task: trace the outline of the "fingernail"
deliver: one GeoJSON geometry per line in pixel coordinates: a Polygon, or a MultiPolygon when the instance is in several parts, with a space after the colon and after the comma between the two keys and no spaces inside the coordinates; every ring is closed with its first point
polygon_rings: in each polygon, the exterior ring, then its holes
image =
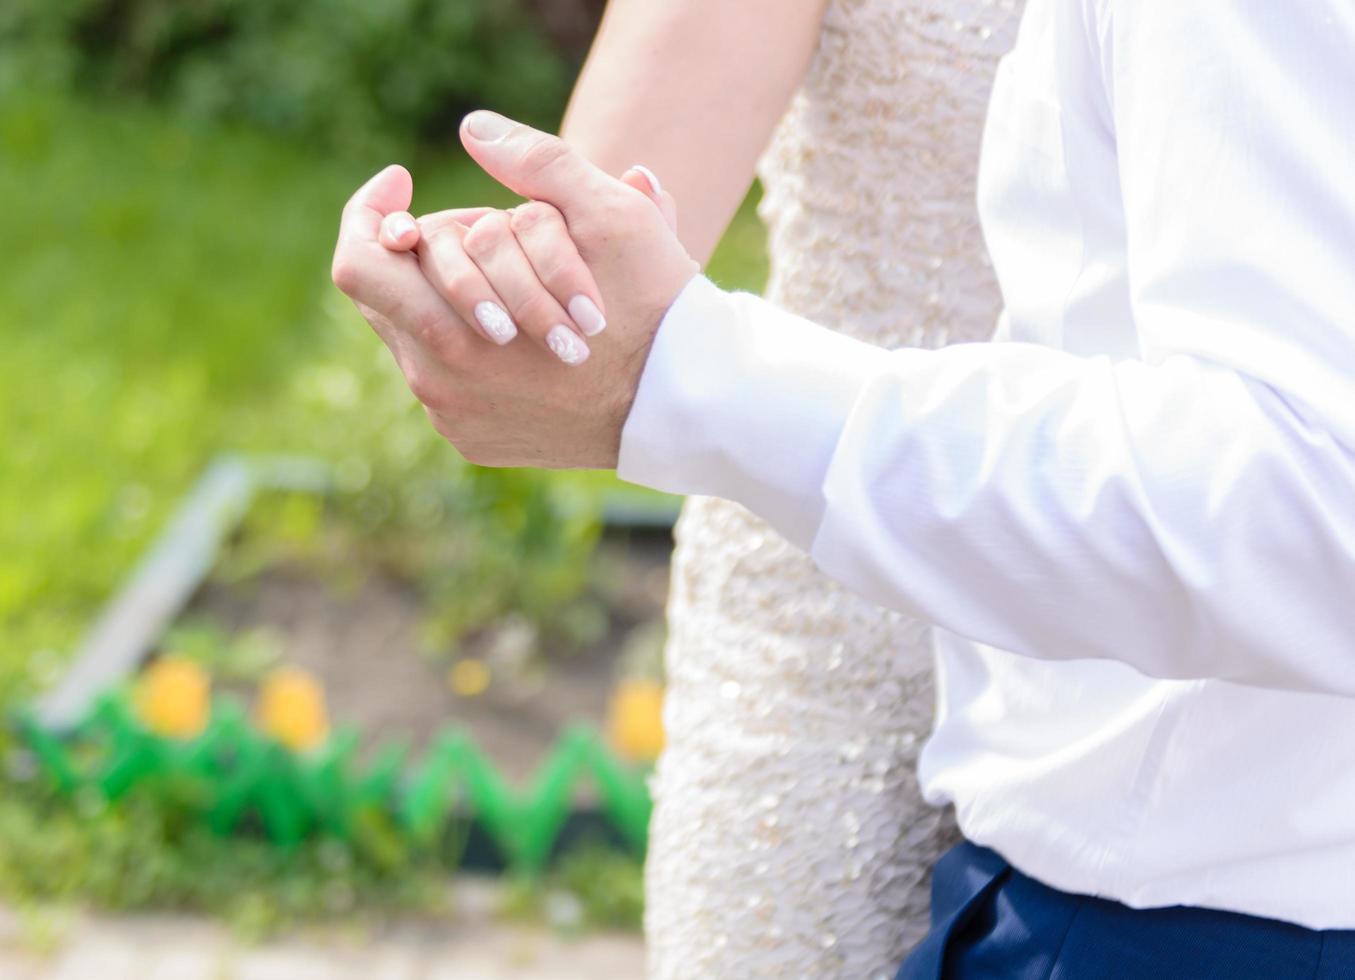
{"type": "Polygon", "coordinates": [[[500,345],[506,344],[517,335],[517,327],[504,309],[497,304],[490,301],[482,301],[475,306],[474,313],[476,319],[491,340],[500,345]]]}
{"type": "Polygon", "coordinates": [[[417,226],[411,216],[405,213],[397,213],[386,217],[386,229],[390,238],[397,241],[406,235],[417,230],[417,226]]]}
{"type": "Polygon", "coordinates": [[[592,337],[602,332],[606,326],[606,321],[598,307],[588,296],[580,294],[569,301],[567,308],[569,313],[585,336],[592,337]]]}
{"type": "Polygon", "coordinates": [[[512,125],[511,121],[496,113],[485,110],[478,110],[467,116],[465,121],[466,129],[470,135],[479,141],[492,143],[504,137],[511,131],[512,125]]]}
{"type": "Polygon", "coordinates": [[[648,168],[640,164],[634,164],[631,169],[635,170],[641,173],[650,185],[652,192],[655,197],[661,196],[663,191],[662,185],[656,175],[648,168]]]}
{"type": "Polygon", "coordinates": [[[571,330],[567,326],[560,324],[551,328],[546,337],[548,348],[566,365],[574,366],[583,363],[588,357],[590,352],[586,344],[571,330]]]}

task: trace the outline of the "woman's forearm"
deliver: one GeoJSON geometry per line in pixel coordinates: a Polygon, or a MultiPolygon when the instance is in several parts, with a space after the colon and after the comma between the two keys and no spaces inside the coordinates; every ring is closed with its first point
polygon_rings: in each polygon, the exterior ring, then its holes
{"type": "Polygon", "coordinates": [[[639,162],[655,171],[679,204],[679,236],[692,255],[705,264],[752,182],[755,163],[808,67],[814,51],[826,0],[612,0],[572,97],[561,134],[597,164],[614,175],[639,162]]]}

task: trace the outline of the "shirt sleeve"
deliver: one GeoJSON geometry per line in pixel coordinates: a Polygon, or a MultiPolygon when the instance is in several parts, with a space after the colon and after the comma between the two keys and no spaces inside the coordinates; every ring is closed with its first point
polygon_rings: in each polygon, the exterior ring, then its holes
{"type": "Polygon", "coordinates": [[[1164,679],[1213,677],[1276,687],[1355,694],[1355,610],[1355,465],[1340,444],[1275,390],[1230,368],[1182,353],[1155,364],[1078,356],[1021,342],[886,351],[843,338],[746,295],[725,293],[699,278],[680,295],[661,327],[623,435],[619,471],[623,478],[672,492],[720,495],[746,505],[807,551],[827,574],[876,602],[917,615],[970,638],[1021,654],[1055,659],[1112,658],[1164,679]]]}

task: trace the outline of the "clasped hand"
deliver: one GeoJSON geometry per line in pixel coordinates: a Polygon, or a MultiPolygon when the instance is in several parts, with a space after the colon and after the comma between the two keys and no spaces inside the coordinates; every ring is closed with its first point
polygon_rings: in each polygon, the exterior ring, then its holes
{"type": "Polygon", "coordinates": [[[362,186],[345,205],[332,270],[334,282],[356,305],[390,350],[411,389],[438,431],[472,462],[489,466],[615,467],[621,433],[658,325],[672,302],[699,269],[673,233],[674,203],[638,167],[617,180],[599,170],[559,139],[482,110],[464,120],[460,137],[469,154],[491,177],[529,201],[508,213],[488,208],[464,208],[411,218],[412,178],[402,166],[387,167],[362,186]]]}

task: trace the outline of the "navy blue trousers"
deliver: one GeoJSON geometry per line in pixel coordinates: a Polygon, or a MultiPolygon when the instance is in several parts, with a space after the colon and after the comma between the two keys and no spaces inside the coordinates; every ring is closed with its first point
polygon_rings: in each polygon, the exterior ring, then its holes
{"type": "Polygon", "coordinates": [[[1316,931],[1281,922],[1232,913],[1187,907],[1135,910],[1115,902],[1060,892],[1016,871],[995,852],[964,841],[942,857],[933,871],[931,932],[903,964],[895,980],[1185,980],[1347,980],[1355,979],[1355,931],[1316,931]]]}

